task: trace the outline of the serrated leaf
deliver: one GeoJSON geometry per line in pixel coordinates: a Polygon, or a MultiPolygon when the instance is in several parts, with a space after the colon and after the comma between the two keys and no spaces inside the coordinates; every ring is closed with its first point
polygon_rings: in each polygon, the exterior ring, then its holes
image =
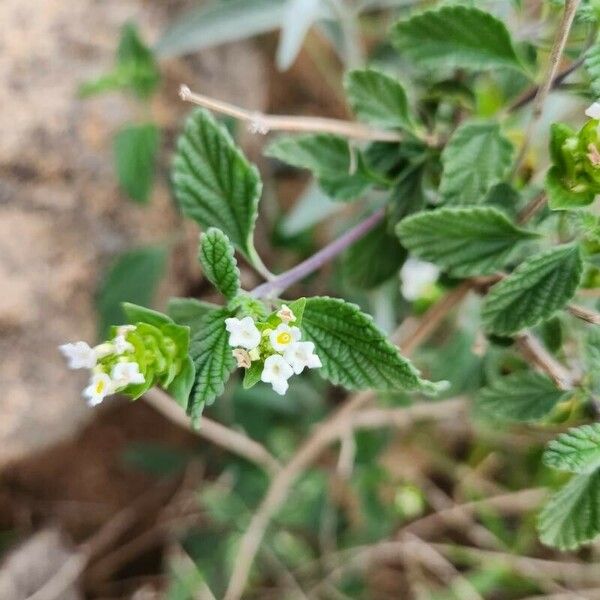
{"type": "Polygon", "coordinates": [[[482,312],[485,329],[490,333],[498,335],[510,335],[527,327],[531,327],[550,317],[558,310],[564,307],[573,296],[580,282],[583,270],[583,262],[579,246],[572,244],[557,247],[536,255],[521,263],[513,273],[492,287],[484,302],[482,312]]]}
{"type": "Polygon", "coordinates": [[[594,203],[595,193],[589,190],[583,191],[574,191],[570,189],[561,176],[560,169],[556,166],[552,166],[547,173],[544,184],[548,199],[548,205],[551,210],[576,210],[594,203]]]}
{"type": "Polygon", "coordinates": [[[212,403],[216,397],[223,392],[225,384],[234,368],[236,363],[228,342],[229,337],[225,327],[225,319],[231,315],[227,308],[219,311],[209,313],[203,321],[190,343],[190,355],[195,367],[195,378],[187,409],[192,418],[193,423],[198,423],[205,405],[212,403]]]}
{"type": "Polygon", "coordinates": [[[343,274],[346,281],[351,285],[361,289],[371,289],[379,285],[397,273],[406,257],[406,251],[399,243],[396,237],[388,232],[387,221],[383,221],[350,247],[343,257],[343,274]]]}
{"type": "Polygon", "coordinates": [[[397,23],[392,30],[392,42],[406,59],[420,65],[454,67],[478,70],[501,67],[523,70],[514,48],[508,31],[503,23],[490,14],[475,8],[460,6],[448,6],[435,10],[431,10],[397,23]]]}
{"type": "Polygon", "coordinates": [[[99,315],[99,338],[105,339],[110,325],[117,323],[123,323],[125,318],[121,304],[128,301],[140,305],[146,305],[151,304],[158,284],[164,272],[167,255],[166,249],[159,247],[146,247],[128,251],[118,256],[105,274],[98,293],[96,304],[99,315]]]}
{"type": "Polygon", "coordinates": [[[591,541],[600,534],[600,470],[592,474],[580,474],[575,476],[560,490],[553,496],[543,509],[538,520],[538,529],[541,541],[546,545],[563,550],[573,550],[585,543],[591,541]]]}
{"type": "Polygon", "coordinates": [[[595,97],[600,96],[600,44],[596,43],[585,53],[584,67],[590,79],[590,87],[595,97]]]}
{"type": "Polygon", "coordinates": [[[515,226],[502,211],[491,207],[470,207],[468,208],[442,208],[419,213],[403,219],[397,226],[396,231],[402,243],[409,251],[420,259],[438,264],[454,276],[464,277],[494,273],[508,263],[521,242],[530,241],[536,234],[515,226]]]}
{"type": "Polygon", "coordinates": [[[595,423],[573,428],[549,443],[543,456],[543,460],[546,465],[556,469],[578,473],[592,473],[600,467],[600,423],[595,423]]]}
{"type": "Polygon", "coordinates": [[[485,122],[481,123],[466,122],[455,131],[442,153],[443,172],[440,184],[440,191],[446,202],[453,204],[477,204],[483,201],[488,190],[494,185],[500,182],[505,175],[511,163],[513,152],[512,143],[502,135],[498,124],[485,122]]]}
{"type": "Polygon", "coordinates": [[[193,334],[197,331],[203,320],[209,313],[220,310],[222,307],[218,305],[193,298],[172,298],[168,300],[167,309],[167,313],[171,319],[180,325],[189,326],[193,334]]]}
{"type": "Polygon", "coordinates": [[[494,417],[502,420],[523,422],[536,421],[545,417],[553,410],[556,405],[568,397],[569,393],[558,389],[548,377],[532,371],[520,372],[497,379],[488,387],[482,388],[477,396],[476,405],[477,409],[487,416],[494,417]]]}
{"type": "Polygon", "coordinates": [[[226,130],[205,110],[198,109],[188,117],[183,133],[178,139],[176,155],[173,164],[173,180],[176,196],[184,214],[205,228],[217,227],[224,233],[239,251],[256,264],[259,260],[253,245],[253,234],[262,185],[257,169],[247,161],[226,130]]]}
{"type": "Polygon", "coordinates": [[[438,391],[439,385],[422,379],[418,371],[385,336],[375,325],[371,317],[361,312],[358,306],[341,300],[327,297],[307,298],[301,328],[306,337],[313,342],[323,365],[319,372],[334,384],[339,384],[349,389],[360,389],[373,388],[379,390],[395,390],[400,389],[434,393],[438,391]]]}
{"type": "Polygon", "coordinates": [[[388,128],[412,129],[413,125],[409,110],[406,94],[401,84],[392,77],[374,69],[352,70],[346,75],[344,83],[349,103],[358,118],[377,126],[388,128]]]}
{"type": "Polygon", "coordinates": [[[240,274],[234,254],[234,249],[223,232],[216,228],[210,228],[200,236],[198,256],[205,276],[215,287],[221,293],[228,299],[233,299],[240,291],[240,274]]]}
{"type": "Polygon", "coordinates": [[[130,198],[141,203],[147,203],[153,185],[155,164],[159,146],[160,136],[158,129],[153,123],[139,125],[129,125],[124,127],[116,134],[113,146],[114,158],[120,186],[130,198]]]}

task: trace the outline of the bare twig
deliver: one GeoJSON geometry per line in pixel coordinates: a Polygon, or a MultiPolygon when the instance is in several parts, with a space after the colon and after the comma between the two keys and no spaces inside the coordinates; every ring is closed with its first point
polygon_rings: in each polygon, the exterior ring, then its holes
{"type": "Polygon", "coordinates": [[[200,429],[194,429],[189,419],[185,413],[169,395],[157,388],[153,388],[144,394],[144,400],[171,421],[179,425],[225,449],[244,458],[249,461],[257,464],[273,474],[277,473],[281,468],[279,462],[259,443],[243,434],[207,418],[203,416],[200,429]]]}
{"type": "Polygon", "coordinates": [[[551,89],[559,67],[561,59],[580,0],[566,0],[564,12],[551,50],[549,61],[548,68],[533,100],[532,115],[527,128],[523,142],[513,168],[513,175],[517,173],[523,160],[526,155],[533,132],[542,114],[544,103],[551,89]]]}
{"type": "Polygon", "coordinates": [[[579,305],[571,304],[566,308],[572,315],[588,323],[596,325],[600,325],[600,313],[579,305]]]}
{"type": "Polygon", "coordinates": [[[539,210],[545,206],[547,199],[545,192],[542,192],[536,196],[522,209],[517,218],[517,222],[520,224],[524,224],[528,222],[539,210]]]}
{"type": "Polygon", "coordinates": [[[248,123],[250,131],[264,135],[271,131],[304,132],[318,132],[334,134],[353,139],[368,141],[399,141],[403,138],[399,133],[374,129],[362,124],[343,120],[315,117],[286,116],[282,115],[270,115],[254,111],[249,111],[228,103],[199,94],[193,93],[187,85],[181,85],[179,93],[181,99],[214,111],[230,116],[248,123]]]}
{"type": "Polygon", "coordinates": [[[573,384],[573,379],[571,373],[548,352],[537,338],[529,332],[525,332],[517,338],[517,345],[523,354],[536,366],[550,377],[560,389],[567,390],[571,388],[573,384]]]}

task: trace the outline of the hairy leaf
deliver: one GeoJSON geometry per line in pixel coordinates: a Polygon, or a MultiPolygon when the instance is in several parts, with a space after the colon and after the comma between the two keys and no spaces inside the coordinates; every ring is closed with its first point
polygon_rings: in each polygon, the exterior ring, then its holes
{"type": "Polygon", "coordinates": [[[249,163],[234,143],[225,128],[216,123],[213,117],[206,111],[200,109],[193,112],[187,120],[183,134],[178,139],[176,156],[173,165],[173,178],[175,193],[184,214],[199,223],[203,228],[214,227],[221,229],[238,250],[254,263],[258,260],[253,244],[253,234],[262,185],[257,169],[249,163]]]}
{"type": "Polygon", "coordinates": [[[410,116],[406,94],[400,83],[392,77],[374,69],[352,70],[345,76],[345,87],[349,103],[358,118],[377,126],[388,128],[412,129],[412,120],[410,116]]]}
{"type": "Polygon", "coordinates": [[[122,128],[115,136],[113,149],[119,184],[129,197],[144,204],[148,201],[153,184],[156,158],[159,148],[160,134],[156,125],[150,123],[141,125],[129,125],[122,128]]]}
{"type": "Polygon", "coordinates": [[[563,550],[574,550],[584,543],[591,541],[600,533],[600,470],[590,474],[579,474],[575,476],[560,490],[553,496],[541,512],[538,522],[538,529],[541,541],[545,544],[563,550]]]}
{"type": "Polygon", "coordinates": [[[578,473],[592,473],[600,467],[600,423],[594,423],[572,428],[567,432],[562,434],[556,439],[550,442],[543,456],[543,460],[546,465],[556,469],[578,473]]]}
{"type": "Polygon", "coordinates": [[[397,226],[396,230],[403,245],[412,253],[422,260],[433,262],[443,267],[453,275],[460,277],[489,274],[493,273],[508,263],[521,242],[535,238],[536,234],[517,227],[510,221],[504,213],[495,208],[482,206],[465,208],[443,208],[419,213],[403,219],[397,226]]]}
{"type": "Polygon", "coordinates": [[[503,420],[528,422],[544,418],[553,410],[556,405],[568,397],[569,393],[558,389],[548,377],[532,371],[519,372],[495,380],[491,386],[482,388],[477,398],[477,408],[485,415],[503,420]]]}
{"type": "Polygon", "coordinates": [[[192,331],[192,336],[197,331],[204,318],[209,313],[222,308],[221,306],[202,300],[196,300],[196,298],[170,298],[167,304],[167,313],[171,319],[180,325],[187,325],[192,331]]]}
{"type": "Polygon", "coordinates": [[[431,10],[397,23],[392,30],[392,41],[406,59],[418,64],[429,66],[447,66],[480,70],[499,67],[523,69],[513,46],[510,36],[504,24],[493,16],[479,9],[461,6],[448,6],[435,10],[431,10]]]}
{"type": "Polygon", "coordinates": [[[211,228],[201,234],[198,255],[204,274],[220,293],[228,299],[232,299],[240,292],[240,274],[234,254],[234,249],[229,240],[222,231],[216,228],[211,228]]]}
{"type": "Polygon", "coordinates": [[[235,366],[235,360],[228,342],[229,337],[225,327],[225,319],[231,315],[227,309],[209,313],[203,321],[191,341],[190,348],[190,355],[195,367],[195,379],[187,409],[194,423],[198,423],[203,410],[204,406],[213,402],[215,398],[223,392],[225,384],[235,366]]]}
{"type": "Polygon", "coordinates": [[[497,335],[510,335],[524,328],[533,326],[550,317],[558,310],[564,307],[573,296],[581,279],[583,268],[583,262],[579,246],[572,244],[557,247],[534,256],[525,261],[512,273],[493,287],[484,302],[482,314],[486,330],[497,335]]]}
{"type": "Polygon", "coordinates": [[[126,252],[118,256],[105,275],[99,290],[97,298],[97,307],[99,315],[99,337],[104,340],[111,325],[124,322],[124,314],[121,306],[123,302],[130,302],[141,305],[151,305],[155,291],[164,272],[167,254],[163,247],[145,247],[126,252]]]}
{"type": "Polygon", "coordinates": [[[513,152],[512,144],[502,135],[498,124],[485,122],[481,123],[467,122],[455,131],[442,153],[443,174],[440,184],[440,191],[446,202],[453,204],[474,204],[481,203],[490,188],[501,181],[510,166],[513,152]]]}
{"type": "Polygon", "coordinates": [[[316,351],[323,364],[321,374],[335,384],[340,384],[349,389],[359,389],[372,388],[380,390],[402,389],[420,391],[426,393],[435,393],[441,385],[423,380],[415,367],[401,355],[399,351],[374,324],[371,317],[361,312],[358,306],[341,300],[327,297],[314,297],[307,299],[301,328],[308,339],[315,343],[316,351]]]}
{"type": "Polygon", "coordinates": [[[396,237],[387,231],[388,224],[383,220],[380,224],[351,246],[345,254],[343,261],[343,269],[344,277],[350,285],[363,289],[370,289],[379,285],[397,273],[406,256],[406,252],[399,243],[396,237]]]}

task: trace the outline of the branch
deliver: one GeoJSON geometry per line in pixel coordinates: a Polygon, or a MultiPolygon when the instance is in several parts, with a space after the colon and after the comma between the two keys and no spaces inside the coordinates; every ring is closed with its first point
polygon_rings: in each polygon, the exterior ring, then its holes
{"type": "Polygon", "coordinates": [[[525,136],[524,140],[514,165],[513,170],[513,176],[517,173],[524,158],[527,152],[532,135],[543,110],[544,103],[550,91],[557,73],[561,59],[580,0],[565,0],[565,9],[551,50],[548,68],[533,100],[532,115],[525,136]]]}
{"type": "Polygon", "coordinates": [[[154,388],[145,393],[144,397],[145,401],[172,422],[247,460],[260,466],[270,473],[275,474],[281,470],[281,466],[275,457],[266,450],[262,445],[243,434],[202,416],[201,428],[197,429],[193,428],[189,419],[185,413],[168,394],[158,388],[154,388]]]}
{"type": "Polygon", "coordinates": [[[573,384],[573,379],[570,372],[559,362],[553,357],[533,334],[526,332],[518,337],[516,343],[524,355],[536,365],[540,370],[544,372],[554,381],[558,388],[563,390],[567,390],[571,388],[573,384]]]}
{"type": "Polygon", "coordinates": [[[600,313],[579,305],[571,304],[567,307],[568,312],[574,316],[588,323],[596,325],[600,325],[600,313]]]}
{"type": "Polygon", "coordinates": [[[355,242],[363,237],[377,225],[381,222],[385,214],[385,209],[381,208],[357,225],[304,261],[287,271],[277,276],[272,280],[260,285],[250,292],[254,298],[268,298],[279,294],[297,282],[303,279],[340,254],[355,242]]]}
{"type": "Polygon", "coordinates": [[[375,129],[359,123],[335,119],[316,117],[307,117],[276,115],[270,115],[255,111],[249,111],[223,101],[216,100],[200,94],[193,93],[187,85],[181,85],[179,93],[181,99],[203,107],[216,112],[230,116],[248,123],[248,127],[251,132],[265,135],[271,131],[330,133],[348,138],[366,141],[381,141],[396,142],[401,141],[402,137],[399,133],[375,129]]]}

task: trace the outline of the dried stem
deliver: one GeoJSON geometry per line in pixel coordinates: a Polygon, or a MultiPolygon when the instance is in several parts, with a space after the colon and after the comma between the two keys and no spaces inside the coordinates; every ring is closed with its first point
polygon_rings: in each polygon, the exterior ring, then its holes
{"type": "Polygon", "coordinates": [[[335,134],[352,139],[367,141],[383,141],[394,142],[401,141],[402,137],[399,133],[375,129],[362,124],[343,120],[317,117],[308,117],[277,115],[270,115],[255,111],[249,111],[226,102],[216,100],[206,96],[192,92],[188,86],[182,84],[179,93],[182,100],[201,106],[210,110],[230,116],[248,123],[251,132],[265,135],[271,131],[302,132],[314,132],[335,134]]]}
{"type": "Polygon", "coordinates": [[[169,395],[157,388],[153,388],[144,395],[144,400],[169,420],[187,429],[219,446],[260,466],[270,473],[275,474],[281,470],[281,466],[275,457],[268,452],[262,445],[243,434],[207,418],[203,416],[200,429],[192,428],[189,419],[185,413],[169,395]]]}
{"type": "Polygon", "coordinates": [[[588,323],[596,325],[600,325],[600,313],[579,305],[571,304],[566,308],[572,315],[588,323]]]}
{"type": "Polygon", "coordinates": [[[355,242],[363,237],[377,225],[381,222],[385,214],[385,209],[381,208],[372,214],[363,221],[310,257],[289,270],[281,274],[270,281],[260,285],[251,291],[251,295],[257,298],[269,298],[277,295],[299,281],[303,279],[340,254],[355,242]]]}
{"type": "Polygon", "coordinates": [[[537,338],[532,334],[527,332],[520,335],[517,339],[517,345],[526,357],[542,371],[550,377],[560,389],[567,390],[571,388],[573,384],[573,379],[570,372],[550,354],[537,338]]]}
{"type": "Polygon", "coordinates": [[[551,50],[548,68],[533,100],[532,115],[525,134],[524,140],[514,165],[513,170],[513,175],[517,173],[523,160],[526,155],[533,132],[541,116],[545,101],[551,89],[556,76],[577,8],[579,4],[580,0],[566,0],[564,12],[551,50]]]}

